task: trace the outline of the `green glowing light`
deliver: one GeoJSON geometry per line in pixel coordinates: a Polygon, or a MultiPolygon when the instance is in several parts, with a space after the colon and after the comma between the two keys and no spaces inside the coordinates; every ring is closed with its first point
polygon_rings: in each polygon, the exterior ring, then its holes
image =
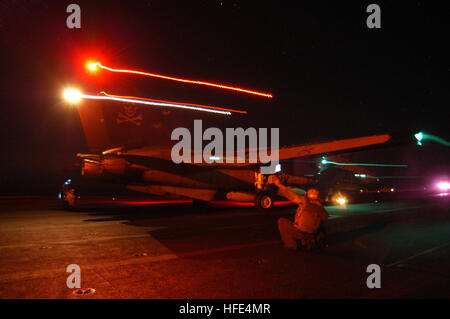
{"type": "Polygon", "coordinates": [[[323,159],[322,162],[322,164],[331,164],[341,166],[368,166],[387,167],[408,167],[408,165],[398,164],[383,164],[363,163],[342,163],[338,162],[330,161],[323,159]]]}
{"type": "Polygon", "coordinates": [[[420,147],[422,145],[423,133],[421,132],[417,133],[413,136],[417,139],[417,143],[420,147]]]}
{"type": "Polygon", "coordinates": [[[383,179],[409,179],[424,178],[424,176],[374,176],[370,178],[383,179]]]}
{"type": "Polygon", "coordinates": [[[424,144],[421,142],[427,140],[428,140],[436,142],[445,146],[450,146],[450,142],[447,141],[440,137],[429,134],[426,134],[422,132],[419,132],[414,135],[417,140],[417,144],[420,145],[424,144]]]}
{"type": "Polygon", "coordinates": [[[420,141],[423,139],[423,134],[424,133],[421,132],[417,133],[414,135],[417,140],[420,141]]]}

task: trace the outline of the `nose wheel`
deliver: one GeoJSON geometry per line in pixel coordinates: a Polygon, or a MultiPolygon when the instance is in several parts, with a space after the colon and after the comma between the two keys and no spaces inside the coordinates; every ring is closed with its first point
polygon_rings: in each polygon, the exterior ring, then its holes
{"type": "Polygon", "coordinates": [[[270,193],[264,192],[260,192],[256,197],[255,201],[255,205],[257,208],[258,209],[262,211],[268,211],[272,209],[273,207],[274,202],[273,198],[270,193]]]}

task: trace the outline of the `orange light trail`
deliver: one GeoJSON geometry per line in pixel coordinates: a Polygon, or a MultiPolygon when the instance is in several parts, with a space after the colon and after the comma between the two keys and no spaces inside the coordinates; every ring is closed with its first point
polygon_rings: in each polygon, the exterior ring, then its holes
{"type": "Polygon", "coordinates": [[[115,95],[109,94],[103,91],[102,90],[99,94],[111,97],[126,99],[130,99],[147,101],[154,102],[170,104],[181,105],[186,105],[200,108],[217,110],[229,112],[247,114],[247,111],[237,110],[211,106],[188,103],[177,102],[162,100],[152,99],[139,97],[129,96],[115,95]]]}
{"type": "Polygon", "coordinates": [[[125,73],[141,75],[163,79],[193,84],[209,86],[224,89],[236,91],[244,93],[256,95],[268,98],[273,98],[273,95],[269,93],[260,92],[246,89],[237,87],[229,86],[221,84],[195,80],[185,79],[168,76],[145,72],[133,70],[121,69],[116,69],[104,66],[99,62],[91,62],[87,64],[88,68],[92,71],[96,71],[96,66],[106,70],[113,72],[125,73]]]}

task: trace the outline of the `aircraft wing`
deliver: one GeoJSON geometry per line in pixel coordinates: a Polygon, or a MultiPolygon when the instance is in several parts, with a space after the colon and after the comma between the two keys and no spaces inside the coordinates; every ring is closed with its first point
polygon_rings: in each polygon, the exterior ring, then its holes
{"type": "Polygon", "coordinates": [[[353,138],[336,140],[328,142],[322,142],[313,144],[309,144],[294,146],[280,148],[279,153],[279,159],[282,160],[319,154],[328,153],[374,145],[384,143],[388,141],[392,136],[389,134],[383,134],[381,135],[376,135],[364,137],[353,138]]]}
{"type": "MultiPolygon", "coordinates": [[[[283,160],[328,153],[358,148],[384,143],[388,141],[391,137],[390,134],[383,134],[363,137],[335,140],[333,141],[283,147],[279,149],[279,160],[283,160]]],[[[125,150],[121,148],[116,148],[104,151],[102,155],[107,155],[112,154],[116,155],[141,156],[168,161],[171,161],[171,149],[167,146],[161,147],[153,146],[134,149],[125,150]]],[[[238,163],[235,161],[227,162],[220,164],[214,162],[212,163],[191,163],[195,166],[200,166],[245,167],[258,165],[258,163],[249,163],[247,160],[242,163],[238,163]]],[[[82,158],[92,155],[78,154],[78,157],[82,158]]],[[[248,149],[245,154],[245,157],[248,157],[248,149]]]]}

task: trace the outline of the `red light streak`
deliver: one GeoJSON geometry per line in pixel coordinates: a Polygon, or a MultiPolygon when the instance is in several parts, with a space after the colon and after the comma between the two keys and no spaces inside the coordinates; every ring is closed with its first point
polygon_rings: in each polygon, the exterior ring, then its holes
{"type": "Polygon", "coordinates": [[[122,98],[140,100],[153,102],[164,103],[168,103],[178,105],[186,105],[191,106],[208,109],[212,109],[217,110],[230,112],[247,114],[247,111],[237,110],[218,107],[203,105],[188,103],[184,103],[176,102],[161,100],[145,98],[140,97],[128,96],[115,95],[109,94],[103,91],[102,91],[98,93],[109,97],[111,97],[122,98]]]}
{"type": "MultiPolygon", "coordinates": [[[[246,89],[237,87],[229,86],[221,84],[195,80],[185,79],[168,76],[140,71],[123,69],[116,69],[105,66],[103,66],[100,62],[96,62],[95,65],[103,69],[113,72],[125,73],[141,75],[163,79],[193,84],[209,86],[224,89],[236,91],[244,93],[256,95],[261,96],[268,98],[273,98],[273,95],[269,93],[260,92],[246,89]]],[[[95,71],[94,64],[90,63],[88,68],[92,71],[95,71]]]]}

